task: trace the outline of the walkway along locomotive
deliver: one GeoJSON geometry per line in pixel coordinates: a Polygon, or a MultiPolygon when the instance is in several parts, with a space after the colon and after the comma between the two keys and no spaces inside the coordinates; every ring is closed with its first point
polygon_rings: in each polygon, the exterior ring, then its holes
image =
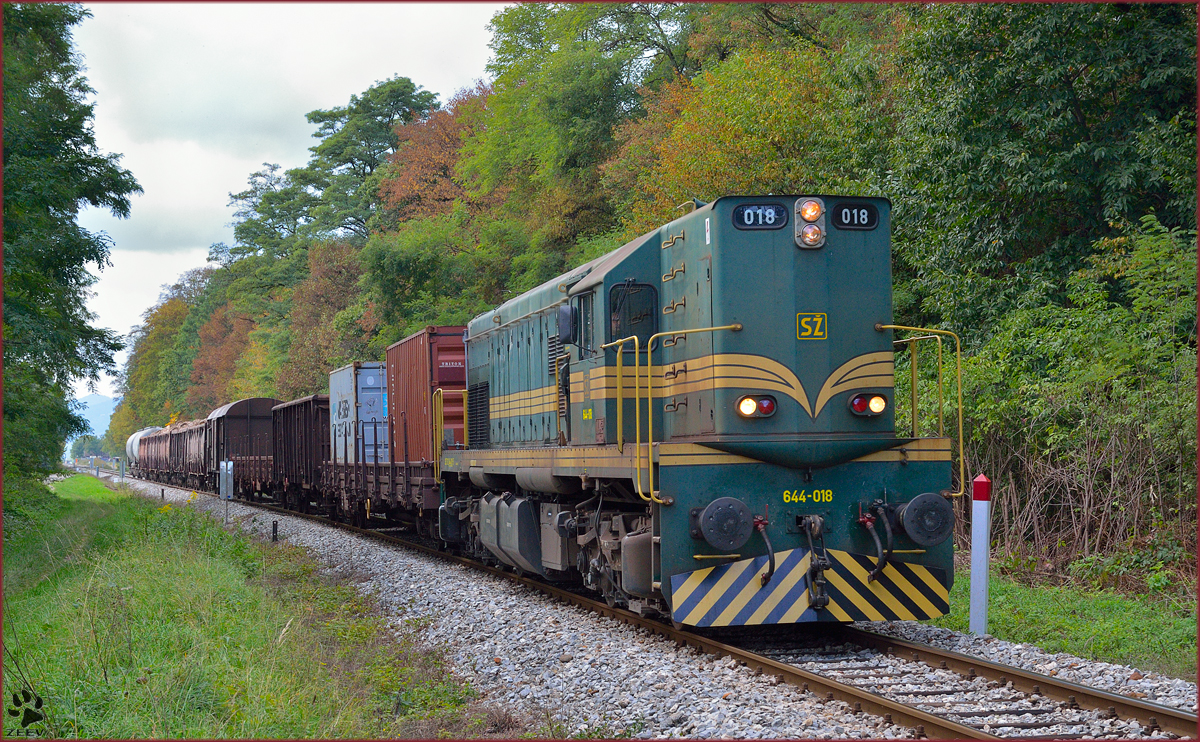
{"type": "MultiPolygon", "coordinates": [[[[462,553],[556,581],[580,581],[614,604],[696,626],[926,618],[944,614],[952,578],[953,480],[951,440],[941,434],[941,384],[937,437],[920,437],[916,417],[916,342],[936,342],[941,365],[941,330],[896,340],[891,316],[890,205],[885,199],[814,196],[723,197],[520,296],[444,335],[465,341],[465,370],[437,379],[437,355],[412,344],[414,362],[399,363],[399,343],[388,350],[388,461],[364,461],[368,437],[358,425],[353,462],[320,461],[321,475],[307,474],[309,496],[296,498],[293,481],[254,485],[258,493],[292,492],[288,502],[358,519],[403,517],[462,553]],[[912,429],[905,436],[895,431],[894,350],[898,345],[913,351],[912,429]]],[[[337,435],[336,414],[307,415],[337,435]]],[[[276,425],[275,451],[293,444],[276,425]]]]}

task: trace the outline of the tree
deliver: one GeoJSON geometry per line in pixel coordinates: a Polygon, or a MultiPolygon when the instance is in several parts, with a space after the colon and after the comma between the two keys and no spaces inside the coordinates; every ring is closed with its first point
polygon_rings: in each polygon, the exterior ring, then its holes
{"type": "Polygon", "coordinates": [[[359,295],[358,280],[361,274],[357,250],[347,242],[331,242],[314,245],[309,255],[309,277],[296,286],[293,296],[293,309],[290,318],[291,350],[288,363],[280,369],[277,383],[280,395],[288,399],[327,390],[329,372],[338,366],[362,357],[363,344],[360,330],[346,337],[337,321],[338,315],[352,305],[359,295]]]}
{"type": "Polygon", "coordinates": [[[838,192],[876,195],[881,187],[889,127],[840,80],[833,65],[814,47],[769,47],[739,50],[716,69],[702,73],[691,82],[681,80],[648,95],[649,115],[618,127],[623,149],[604,167],[609,192],[625,194],[627,234],[641,233],[675,217],[679,204],[694,197],[708,201],[725,194],[838,192]]]}
{"type": "Polygon", "coordinates": [[[314,156],[302,172],[293,171],[292,177],[306,186],[311,186],[320,192],[320,202],[311,210],[317,226],[332,236],[366,238],[370,219],[376,207],[378,180],[372,176],[388,157],[396,152],[400,141],[395,128],[421,118],[437,107],[436,94],[422,89],[408,78],[397,76],[369,87],[361,96],[352,95],[347,106],[307,113],[308,122],[319,125],[313,136],[322,140],[310,150],[314,156]]]}
{"type": "Polygon", "coordinates": [[[376,220],[376,226],[391,228],[403,220],[449,214],[456,203],[468,204],[475,213],[485,206],[497,206],[497,199],[472,198],[456,173],[463,141],[473,133],[472,120],[476,120],[491,93],[491,87],[480,83],[474,90],[462,90],[450,100],[446,108],[433,111],[425,118],[397,127],[398,149],[380,172],[379,192],[381,211],[376,220]]]}
{"type": "Polygon", "coordinates": [[[229,384],[234,375],[236,363],[248,344],[250,331],[253,327],[252,321],[234,311],[226,304],[216,310],[208,321],[198,332],[200,345],[191,369],[191,385],[186,392],[189,409],[198,414],[206,414],[212,410],[233,400],[227,398],[229,384]]]}
{"type": "Polygon", "coordinates": [[[262,256],[276,258],[289,256],[301,241],[305,228],[313,222],[313,211],[320,199],[293,179],[294,170],[281,174],[279,164],[263,163],[264,169],[251,174],[248,181],[249,189],[230,196],[230,205],[235,207],[234,245],[214,244],[210,249],[209,260],[220,265],[228,265],[237,260],[251,256],[262,256]]]}
{"type": "Polygon", "coordinates": [[[78,210],[86,205],[107,209],[119,217],[129,216],[129,196],[142,191],[131,173],[120,167],[119,156],[99,152],[91,126],[94,106],[86,100],[91,93],[77,56],[72,50],[71,27],[89,15],[80,6],[48,4],[5,4],[4,11],[4,270],[5,405],[4,410],[5,468],[15,472],[45,470],[55,465],[66,438],[87,428],[66,400],[71,382],[81,378],[98,379],[100,371],[112,369],[113,354],[123,346],[115,333],[90,326],[94,317],[86,308],[87,288],[96,280],[87,267],[105,268],[109,263],[109,241],[106,235],[91,233],[77,225],[78,210]]]}
{"type": "Polygon", "coordinates": [[[912,288],[922,299],[920,322],[943,321],[958,330],[988,327],[1011,308],[1066,301],[1065,278],[1090,255],[1097,240],[1114,235],[1114,224],[1133,221],[1153,210],[1167,227],[1195,225],[1196,9],[1185,5],[979,5],[929,6],[918,14],[918,27],[904,45],[901,65],[912,72],[903,100],[896,173],[898,255],[913,277],[912,288]]]}
{"type": "Polygon", "coordinates": [[[95,456],[104,456],[105,452],[100,439],[92,435],[82,435],[72,442],[70,453],[70,458],[85,458],[95,456]]]}
{"type": "Polygon", "coordinates": [[[171,346],[188,315],[189,307],[184,299],[174,294],[177,287],[182,289],[182,280],[154,306],[143,315],[143,324],[132,332],[130,338],[132,348],[120,378],[120,401],[114,410],[105,438],[111,443],[122,442],[138,429],[151,425],[166,425],[170,419],[170,412],[161,382],[161,366],[163,355],[171,346]]]}

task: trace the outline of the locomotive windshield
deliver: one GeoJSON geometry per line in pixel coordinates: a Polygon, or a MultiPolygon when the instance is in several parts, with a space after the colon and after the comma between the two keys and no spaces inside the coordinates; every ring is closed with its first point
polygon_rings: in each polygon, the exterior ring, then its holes
{"type": "Polygon", "coordinates": [[[647,284],[640,284],[629,280],[612,288],[610,292],[610,341],[637,335],[641,348],[657,330],[657,313],[658,301],[656,288],[647,284]]]}

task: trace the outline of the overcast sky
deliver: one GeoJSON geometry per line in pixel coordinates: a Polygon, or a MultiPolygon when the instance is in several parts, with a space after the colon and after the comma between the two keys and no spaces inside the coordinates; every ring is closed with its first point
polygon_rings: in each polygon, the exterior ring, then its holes
{"type": "MultiPolygon", "coordinates": [[[[244,190],[248,176],[268,161],[289,168],[307,163],[314,129],[305,119],[306,112],[348,104],[349,97],[397,73],[438,94],[441,101],[484,76],[489,53],[487,23],[503,5],[490,3],[156,3],[88,4],[93,16],[75,27],[74,39],[95,94],[95,133],[101,151],[120,154],[145,191],[132,199],[132,217],[120,221],[103,211],[88,209],[79,218],[84,228],[105,232],[113,239],[112,266],[101,272],[88,307],[99,316],[95,324],[126,334],[157,299],[161,285],[171,283],[180,273],[204,264],[209,244],[232,240],[230,193],[244,190]]],[[[97,391],[112,395],[111,380],[105,379],[97,391]]],[[[82,383],[76,393],[89,393],[82,383]]]]}

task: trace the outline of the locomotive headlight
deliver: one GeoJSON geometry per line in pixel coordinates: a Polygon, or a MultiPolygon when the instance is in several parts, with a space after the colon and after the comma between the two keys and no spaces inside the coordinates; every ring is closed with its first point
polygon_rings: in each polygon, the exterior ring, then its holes
{"type": "Polygon", "coordinates": [[[820,202],[813,200],[807,200],[801,205],[800,214],[803,219],[808,222],[814,222],[823,214],[823,207],[820,202]]]}
{"type": "Polygon", "coordinates": [[[801,239],[806,245],[813,246],[818,245],[821,241],[823,237],[822,229],[814,224],[808,224],[802,230],[801,235],[801,239]]]}
{"type": "Polygon", "coordinates": [[[739,414],[746,418],[762,418],[774,416],[777,408],[777,404],[775,398],[770,396],[745,396],[738,400],[736,407],[739,414]]]}
{"type": "Polygon", "coordinates": [[[849,402],[849,407],[852,413],[859,416],[872,417],[880,414],[886,410],[888,403],[887,398],[878,394],[858,394],[851,398],[849,402]]]}

